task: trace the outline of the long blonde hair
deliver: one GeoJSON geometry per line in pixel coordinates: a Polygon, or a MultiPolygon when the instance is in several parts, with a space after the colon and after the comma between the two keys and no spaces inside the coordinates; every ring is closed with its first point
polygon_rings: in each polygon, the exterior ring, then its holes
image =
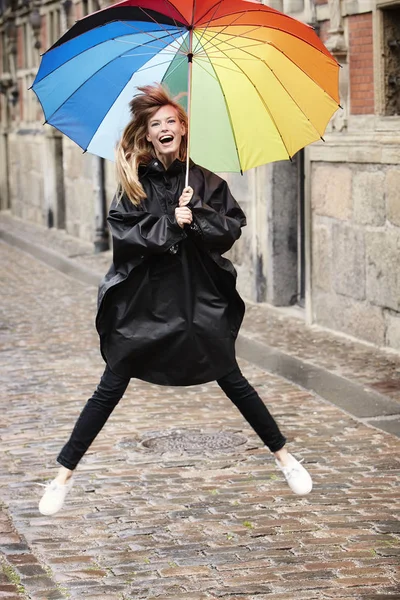
{"type": "MultiPolygon", "coordinates": [[[[146,195],[138,177],[138,169],[141,164],[147,165],[156,156],[153,145],[146,138],[148,127],[148,122],[162,106],[171,106],[175,108],[179,119],[185,126],[187,132],[188,120],[185,110],[176,100],[171,97],[166,89],[160,84],[137,87],[141,93],[136,95],[130,102],[131,120],[126,127],[116,149],[116,169],[119,188],[117,196],[119,202],[124,192],[134,205],[139,205],[146,195]]],[[[179,152],[179,159],[185,162],[187,151],[186,134],[181,141],[179,152]]]]}

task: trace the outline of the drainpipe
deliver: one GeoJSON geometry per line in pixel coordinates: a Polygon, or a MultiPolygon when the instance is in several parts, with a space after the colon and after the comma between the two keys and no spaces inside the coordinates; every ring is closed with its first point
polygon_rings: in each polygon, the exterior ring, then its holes
{"type": "Polygon", "coordinates": [[[103,158],[94,156],[93,159],[93,180],[95,207],[95,227],[94,250],[95,254],[105,251],[109,249],[109,234],[107,224],[107,207],[105,187],[105,162],[103,158]]]}
{"type": "Polygon", "coordinates": [[[312,288],[313,283],[312,280],[312,219],[311,188],[311,163],[309,155],[309,149],[307,146],[304,150],[304,208],[304,237],[305,267],[305,309],[306,323],[310,326],[313,322],[312,288]]]}

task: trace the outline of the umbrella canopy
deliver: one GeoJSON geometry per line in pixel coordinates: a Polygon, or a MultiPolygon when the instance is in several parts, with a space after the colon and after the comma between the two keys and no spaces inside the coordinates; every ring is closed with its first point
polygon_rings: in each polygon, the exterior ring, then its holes
{"type": "Polygon", "coordinates": [[[32,87],[42,106],[47,122],[68,136],[86,151],[113,161],[115,146],[130,118],[129,103],[139,86],[155,82],[163,82],[173,95],[185,93],[180,101],[190,114],[190,155],[195,162],[216,172],[240,172],[269,162],[291,158],[298,150],[321,138],[331,117],[338,108],[338,65],[311,27],[260,3],[247,0],[126,0],[81,19],[44,54],[32,87]]]}

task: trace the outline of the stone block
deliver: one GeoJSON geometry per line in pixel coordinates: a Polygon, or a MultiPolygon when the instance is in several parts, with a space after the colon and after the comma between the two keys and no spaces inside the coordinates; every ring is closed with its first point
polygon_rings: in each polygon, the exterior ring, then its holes
{"type": "Polygon", "coordinates": [[[390,313],[389,312],[385,314],[387,326],[386,337],[386,343],[389,347],[400,351],[400,314],[390,313]]]}
{"type": "Polygon", "coordinates": [[[284,8],[283,7],[283,0],[262,0],[262,3],[267,5],[276,10],[283,12],[284,8]]]}
{"type": "Polygon", "coordinates": [[[311,198],[313,211],[319,215],[331,217],[343,220],[349,220],[352,216],[352,172],[350,168],[346,166],[327,165],[319,163],[314,163],[312,172],[311,193],[311,198]]]}
{"type": "Polygon", "coordinates": [[[330,291],[332,288],[332,237],[331,227],[327,224],[319,223],[318,222],[314,224],[312,236],[312,286],[325,291],[330,291]]]}
{"type": "Polygon", "coordinates": [[[283,3],[283,11],[288,14],[299,12],[302,12],[304,9],[304,0],[284,0],[283,3]]]}
{"type": "Polygon", "coordinates": [[[380,226],[385,225],[386,217],[386,210],[384,192],[384,188],[385,174],[381,171],[366,171],[364,170],[354,174],[352,188],[354,208],[354,221],[363,225],[380,226]]]}
{"type": "Polygon", "coordinates": [[[352,336],[383,347],[385,341],[385,332],[386,326],[382,309],[367,302],[359,302],[348,297],[332,293],[328,293],[320,291],[313,291],[313,318],[315,323],[333,330],[340,331],[352,336]]]}
{"type": "Polygon", "coordinates": [[[399,266],[400,262],[399,258],[400,254],[400,230],[394,229],[383,231],[365,231],[366,247],[366,287],[367,299],[373,303],[379,306],[390,308],[396,311],[400,311],[400,270],[399,266]]]}
{"type": "Polygon", "coordinates": [[[387,217],[390,222],[395,225],[400,226],[400,168],[389,169],[386,173],[385,184],[385,192],[387,213],[387,217]]]}
{"type": "Polygon", "coordinates": [[[360,300],[365,299],[366,280],[365,269],[365,244],[363,231],[345,223],[334,223],[332,233],[332,242],[334,259],[332,262],[333,284],[334,290],[338,293],[360,300]]]}

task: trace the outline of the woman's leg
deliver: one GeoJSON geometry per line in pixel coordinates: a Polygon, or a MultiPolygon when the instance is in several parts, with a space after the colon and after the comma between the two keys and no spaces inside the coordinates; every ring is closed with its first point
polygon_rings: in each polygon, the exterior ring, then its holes
{"type": "Polygon", "coordinates": [[[312,479],[307,471],[285,448],[286,439],[282,434],[276,422],[261,399],[256,391],[244,377],[237,366],[233,371],[216,382],[235,405],[264,443],[275,456],[277,466],[282,472],[289,486],[294,493],[301,495],[308,494],[312,488],[312,479]]]}
{"type": "Polygon", "coordinates": [[[46,490],[39,503],[39,510],[42,514],[47,516],[56,514],[63,506],[66,496],[73,484],[73,472],[80,460],[103,427],[111,413],[122,397],[129,383],[129,379],[123,378],[113,373],[107,366],[96,390],[83,409],[76,423],[69,440],[60,453],[57,459],[61,466],[56,478],[45,486],[46,490]]]}
{"type": "Polygon", "coordinates": [[[256,391],[242,374],[238,366],[234,370],[217,381],[218,384],[232,402],[234,403],[241,413],[271,452],[275,453],[281,450],[284,446],[286,442],[286,438],[282,435],[276,422],[256,391]]]}
{"type": "Polygon", "coordinates": [[[88,400],[77,421],[71,434],[70,438],[61,451],[57,459],[62,466],[71,471],[75,469],[78,463],[103,427],[114,409],[125,392],[129,383],[129,378],[123,378],[113,373],[107,365],[97,388],[90,399],[88,400]]]}

